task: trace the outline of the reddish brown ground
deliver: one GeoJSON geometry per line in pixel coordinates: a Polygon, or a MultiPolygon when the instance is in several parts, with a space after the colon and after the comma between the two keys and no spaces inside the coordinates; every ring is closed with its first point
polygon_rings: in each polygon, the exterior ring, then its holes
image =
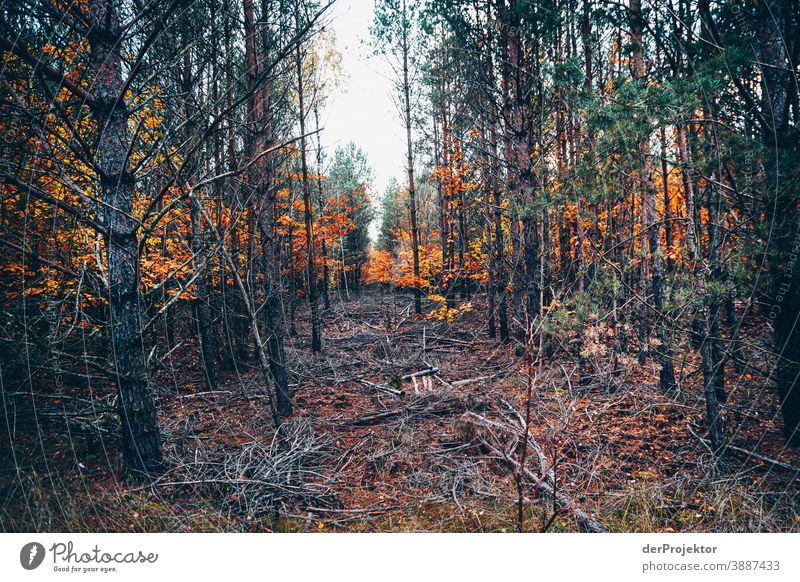
{"type": "MultiPolygon", "coordinates": [[[[215,466],[260,442],[267,446],[273,439],[273,426],[260,373],[247,367],[223,373],[215,393],[203,387],[196,347],[191,339],[174,352],[168,366],[156,374],[165,454],[171,468],[152,488],[121,482],[113,435],[93,444],[78,424],[64,422],[63,411],[87,410],[71,396],[103,404],[113,392],[107,384],[96,383],[94,399],[83,389],[37,384],[35,399],[18,392],[3,398],[13,445],[3,444],[0,490],[1,530],[196,530],[513,531],[516,526],[516,486],[507,463],[493,457],[476,440],[458,420],[466,409],[506,426],[514,423],[502,399],[524,414],[527,374],[520,344],[488,339],[481,302],[450,324],[410,315],[408,298],[369,293],[353,301],[336,303],[324,317],[324,352],[311,355],[304,313],[299,314],[298,335],[287,342],[295,410],[294,421],[315,434],[321,452],[313,473],[303,478],[312,488],[283,492],[275,509],[254,500],[260,493],[247,466],[241,475],[225,474],[236,483],[207,482],[215,466]],[[403,398],[370,389],[355,376],[381,386],[431,365],[440,369],[418,396],[411,382],[402,382],[403,398]],[[487,377],[465,385],[448,386],[456,381],[487,377]],[[357,425],[372,417],[370,426],[357,425]]],[[[643,367],[632,357],[618,357],[616,374],[611,374],[614,338],[604,323],[587,327],[581,346],[574,332],[558,336],[553,356],[534,363],[531,434],[555,474],[558,489],[612,531],[783,531],[800,529],[797,513],[797,472],[737,453],[728,454],[717,468],[703,442],[704,421],[696,358],[688,346],[677,351],[681,394],[669,399],[656,390],[657,371],[649,358],[643,367]]],[[[769,370],[769,361],[751,349],[754,368],[738,377],[729,365],[727,427],[735,446],[799,468],[800,450],[784,448],[772,390],[759,371],[769,370]]],[[[525,483],[526,530],[580,530],[568,511],[553,517],[552,500],[525,483]]],[[[754,325],[742,337],[758,338],[760,330],[754,325]]],[[[537,471],[538,461],[529,457],[528,466],[537,471]]]]}

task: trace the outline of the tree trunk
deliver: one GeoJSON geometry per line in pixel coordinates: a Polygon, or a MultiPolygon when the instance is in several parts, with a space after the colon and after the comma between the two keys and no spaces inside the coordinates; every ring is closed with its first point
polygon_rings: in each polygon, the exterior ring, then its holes
{"type": "MultiPolygon", "coordinates": [[[[495,338],[497,334],[496,323],[495,282],[495,269],[492,226],[492,197],[491,188],[492,182],[490,165],[488,160],[489,150],[485,118],[482,114],[480,131],[481,141],[480,149],[478,153],[478,164],[483,174],[482,186],[484,194],[484,211],[483,216],[486,250],[487,254],[486,259],[487,282],[486,289],[488,314],[487,312],[488,334],[490,338],[495,338]]],[[[478,98],[479,109],[483,114],[486,110],[483,106],[482,98],[478,98]]]]}
{"type": "MultiPolygon", "coordinates": [[[[501,63],[501,86],[503,98],[504,146],[505,186],[506,195],[510,202],[511,212],[509,230],[511,242],[511,262],[509,276],[513,293],[512,303],[517,321],[523,321],[523,292],[524,282],[522,270],[522,245],[516,207],[520,202],[514,198],[518,187],[518,178],[514,156],[514,95],[511,88],[512,80],[512,69],[509,56],[509,23],[508,8],[503,0],[498,5],[498,18],[501,37],[500,48],[502,52],[501,63]]],[[[524,340],[524,329],[520,335],[520,339],[524,340]]]]}
{"type": "Polygon", "coordinates": [[[497,297],[497,310],[500,340],[506,342],[509,338],[507,307],[507,289],[502,221],[502,197],[500,189],[499,161],[497,143],[497,117],[494,102],[491,106],[491,119],[490,132],[492,165],[491,169],[493,202],[493,218],[494,240],[493,249],[495,254],[494,261],[494,287],[492,291],[497,297]]]}
{"type": "MultiPolygon", "coordinates": [[[[660,129],[661,161],[662,184],[664,213],[665,242],[668,249],[672,249],[673,245],[673,230],[670,203],[668,161],[667,158],[667,144],[665,127],[660,129]]],[[[669,273],[674,269],[674,260],[668,256],[666,263],[666,268],[669,273]]]]}
{"type": "Polygon", "coordinates": [[[534,187],[529,145],[530,136],[525,118],[525,110],[527,103],[523,74],[522,43],[520,33],[520,3],[514,3],[506,14],[508,19],[507,39],[509,60],[512,74],[510,88],[513,99],[513,143],[515,155],[515,165],[518,171],[519,201],[523,208],[522,222],[523,226],[523,250],[525,269],[525,284],[526,294],[525,305],[527,318],[526,324],[529,328],[539,316],[540,308],[540,288],[539,284],[540,274],[538,240],[538,227],[535,213],[532,208],[534,187]]]}
{"type": "Polygon", "coordinates": [[[195,276],[195,298],[192,302],[200,342],[204,374],[206,385],[209,390],[214,390],[216,386],[216,344],[211,329],[211,315],[208,290],[205,275],[207,262],[205,246],[202,240],[202,229],[198,208],[201,203],[193,194],[190,200],[190,216],[192,228],[191,235],[191,248],[193,260],[193,268],[195,276]]]}
{"type": "MultiPolygon", "coordinates": [[[[639,137],[638,147],[643,163],[640,178],[640,187],[642,199],[642,226],[645,230],[650,256],[650,280],[653,297],[653,306],[657,312],[655,326],[660,345],[658,350],[661,368],[660,373],[660,388],[665,393],[672,393],[675,388],[674,368],[672,361],[672,353],[665,327],[664,315],[665,277],[658,222],[655,201],[655,194],[653,180],[653,159],[648,142],[649,135],[639,137]]],[[[641,89],[645,90],[646,80],[642,34],[643,23],[640,0],[630,0],[630,21],[634,51],[633,58],[634,76],[641,89]]]]}
{"type": "MultiPolygon", "coordinates": [[[[211,319],[208,290],[205,275],[207,260],[198,206],[203,202],[197,198],[197,193],[192,191],[194,169],[190,167],[186,185],[190,192],[190,215],[191,229],[190,246],[192,254],[192,263],[195,279],[195,297],[192,303],[201,350],[201,357],[206,385],[209,390],[216,389],[216,352],[214,339],[211,329],[211,319]]],[[[197,134],[196,117],[194,106],[191,51],[184,52],[184,63],[182,79],[182,87],[186,119],[185,128],[187,140],[187,148],[190,152],[195,147],[197,134]]]]}
{"type": "MultiPolygon", "coordinates": [[[[321,352],[321,336],[320,321],[317,297],[317,288],[316,273],[314,261],[313,226],[311,191],[308,175],[306,148],[304,95],[301,48],[299,42],[295,50],[298,88],[300,136],[300,148],[305,225],[307,262],[307,290],[311,315],[312,335],[312,352],[321,352]]],[[[296,29],[299,33],[300,26],[299,19],[299,3],[296,12],[296,29]]]]}
{"type": "Polygon", "coordinates": [[[137,222],[133,216],[135,182],[128,163],[131,140],[128,129],[129,112],[124,97],[120,43],[122,38],[114,3],[110,0],[91,0],[89,15],[93,28],[88,37],[95,80],[92,113],[99,132],[95,162],[105,204],[103,212],[108,234],[106,248],[108,265],[110,326],[115,372],[118,390],[123,462],[126,471],[133,474],[158,470],[162,463],[156,408],[150,392],[142,334],[139,295],[139,245],[137,237],[137,222]]]}
{"type": "MultiPolygon", "coordinates": [[[[319,110],[316,105],[314,109],[315,117],[315,124],[317,132],[317,148],[316,157],[317,173],[318,205],[321,219],[324,213],[324,197],[322,183],[322,152],[321,137],[319,121],[319,110]]],[[[330,310],[329,273],[326,240],[325,236],[321,236],[321,252],[323,263],[323,269],[321,289],[325,310],[330,310]]]]}
{"type": "MultiPolygon", "coordinates": [[[[268,366],[275,388],[276,413],[285,417],[292,415],[292,406],[288,391],[288,379],[285,362],[283,317],[280,302],[280,270],[275,211],[275,191],[272,187],[272,155],[266,152],[271,145],[272,137],[271,121],[269,117],[270,91],[269,82],[258,84],[259,56],[256,50],[256,35],[252,0],[244,0],[245,45],[248,87],[251,93],[248,105],[251,128],[254,135],[253,157],[258,159],[255,165],[256,197],[258,204],[258,224],[261,235],[261,252],[263,260],[265,301],[263,306],[269,356],[268,366]]],[[[259,354],[259,360],[264,356],[259,354]]]]}
{"type": "Polygon", "coordinates": [[[402,45],[403,88],[407,154],[408,188],[413,266],[415,280],[414,289],[414,306],[416,314],[421,314],[421,300],[419,254],[419,240],[417,222],[416,191],[415,186],[412,131],[412,123],[410,97],[411,91],[409,73],[409,48],[407,12],[405,0],[403,0],[402,45]]]}
{"type": "Polygon", "coordinates": [[[759,19],[760,59],[762,63],[762,93],[763,138],[765,157],[766,194],[768,220],[774,223],[771,234],[770,268],[773,284],[773,296],[768,315],[774,325],[775,349],[777,357],[777,384],[784,424],[783,430],[787,443],[800,447],[800,268],[796,263],[800,242],[798,231],[798,195],[796,191],[796,180],[785,174],[783,168],[791,168],[793,160],[797,155],[797,139],[788,126],[787,104],[790,91],[796,92],[786,51],[786,41],[781,30],[785,20],[783,0],[763,0],[759,5],[759,19]]]}
{"type": "Polygon", "coordinates": [[[494,28],[491,12],[491,4],[487,2],[486,13],[486,103],[488,122],[488,139],[487,156],[489,156],[487,189],[493,195],[487,201],[489,213],[489,223],[487,227],[491,241],[492,262],[492,279],[489,292],[494,298],[494,307],[498,322],[500,340],[504,342],[508,340],[508,325],[506,293],[505,264],[502,222],[502,203],[500,169],[500,161],[498,153],[498,112],[495,97],[496,82],[493,45],[494,40],[492,35],[494,28]]]}
{"type": "Polygon", "coordinates": [[[704,394],[706,399],[706,412],[709,436],[714,452],[720,451],[724,440],[724,429],[720,415],[720,402],[715,375],[712,330],[707,299],[705,264],[696,241],[696,236],[694,183],[689,160],[685,126],[681,122],[677,129],[679,155],[684,176],[686,212],[687,216],[686,241],[687,249],[692,260],[692,268],[695,284],[695,294],[700,302],[696,315],[700,332],[699,350],[701,357],[701,369],[703,377],[704,394]]]}

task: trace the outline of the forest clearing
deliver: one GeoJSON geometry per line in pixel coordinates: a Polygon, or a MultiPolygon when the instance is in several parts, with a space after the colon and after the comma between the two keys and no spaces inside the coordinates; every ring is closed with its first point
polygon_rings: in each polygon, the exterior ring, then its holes
{"type": "MultiPolygon", "coordinates": [[[[527,370],[524,358],[514,354],[514,346],[489,339],[478,309],[450,323],[413,317],[413,298],[370,291],[348,302],[336,302],[323,316],[326,339],[325,355],[312,354],[308,326],[300,324],[297,336],[287,342],[287,358],[299,364],[290,371],[290,389],[295,410],[287,429],[287,448],[276,455],[274,429],[257,372],[225,372],[212,392],[205,389],[195,341],[176,348],[169,365],[154,377],[159,389],[160,423],[169,470],[147,487],[123,482],[110,433],[102,447],[84,428],[97,414],[97,404],[79,398],[80,391],[37,395],[36,400],[17,402],[15,417],[37,416],[42,431],[17,441],[17,454],[33,470],[20,486],[26,491],[7,491],[5,510],[13,529],[99,531],[515,531],[517,520],[515,468],[526,400],[527,370]]],[[[545,531],[586,531],[573,509],[579,509],[609,531],[796,531],[798,451],[784,447],[779,424],[774,421],[776,403],[757,381],[742,382],[729,403],[737,429],[736,441],[718,469],[703,436],[704,404],[696,372],[697,358],[687,357],[675,363],[682,388],[677,398],[666,399],[658,390],[658,373],[653,361],[641,368],[635,360],[614,366],[613,342],[602,336],[601,355],[579,370],[577,334],[567,334],[557,355],[539,362],[534,370],[530,445],[539,457],[531,462],[538,478],[548,473],[569,506],[553,499],[553,489],[539,490],[532,479],[525,485],[524,509],[529,529],[545,531]]]]}
{"type": "Polygon", "coordinates": [[[800,532],[800,167],[798,154],[800,7],[794,1],[664,0],[376,0],[372,2],[296,0],[78,0],[10,0],[0,7],[0,336],[0,532],[800,532]]]}

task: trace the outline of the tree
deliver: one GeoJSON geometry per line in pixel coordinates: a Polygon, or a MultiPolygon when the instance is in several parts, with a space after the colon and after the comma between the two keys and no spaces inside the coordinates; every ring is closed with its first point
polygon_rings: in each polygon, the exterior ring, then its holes
{"type": "Polygon", "coordinates": [[[403,188],[400,183],[393,179],[389,184],[380,200],[380,222],[376,247],[378,250],[391,252],[396,252],[397,232],[404,227],[404,206],[403,202],[404,192],[403,188]]]}
{"type": "Polygon", "coordinates": [[[366,154],[352,142],[336,149],[330,166],[325,188],[328,199],[326,215],[321,218],[321,228],[327,232],[326,238],[339,249],[331,252],[339,264],[339,277],[341,285],[347,291],[359,289],[363,265],[366,261],[369,244],[368,228],[373,216],[373,211],[368,193],[372,187],[372,170],[368,164],[366,154]]]}
{"type": "MultiPolygon", "coordinates": [[[[76,159],[86,159],[87,154],[92,156],[95,175],[100,187],[100,205],[94,216],[87,209],[61,203],[42,190],[41,197],[93,226],[104,237],[107,266],[107,297],[109,309],[108,329],[111,340],[112,360],[118,393],[118,406],[121,423],[121,450],[125,469],[131,476],[160,470],[162,462],[157,414],[149,383],[142,333],[142,317],[139,290],[140,257],[138,236],[139,224],[133,215],[136,198],[137,177],[131,165],[130,152],[134,144],[129,129],[131,114],[127,91],[133,87],[141,68],[134,66],[125,77],[120,48],[126,46],[127,38],[120,23],[117,6],[109,0],[92,0],[87,4],[71,8],[72,18],[62,19],[63,34],[86,37],[89,55],[80,55],[93,82],[86,86],[41,60],[25,36],[0,37],[0,47],[16,56],[22,63],[33,68],[39,90],[46,95],[63,90],[68,91],[73,99],[88,107],[96,131],[91,148],[84,141],[74,144],[76,159]]],[[[7,184],[33,192],[37,191],[30,181],[9,175],[3,178],[7,184]]],[[[91,198],[75,186],[72,191],[85,201],[91,198]]],[[[144,44],[136,64],[143,60],[148,45],[144,44]]],[[[168,20],[170,13],[169,9],[162,15],[168,20]]]]}
{"type": "Polygon", "coordinates": [[[761,82],[761,102],[762,136],[765,154],[766,197],[769,205],[770,221],[775,227],[770,239],[771,255],[770,267],[773,283],[773,310],[780,314],[775,320],[775,349],[777,356],[777,381],[784,423],[784,434],[788,443],[800,446],[800,268],[795,268],[798,246],[798,208],[797,159],[798,130],[796,120],[791,124],[788,103],[798,103],[798,92],[796,80],[792,78],[791,59],[787,53],[786,40],[793,33],[786,29],[786,22],[797,22],[797,5],[779,0],[763,0],[758,6],[758,27],[761,82]]]}
{"type": "MultiPolygon", "coordinates": [[[[642,160],[642,164],[639,182],[642,204],[642,231],[645,235],[648,244],[650,265],[650,282],[660,343],[659,356],[661,366],[660,375],[660,387],[667,395],[675,390],[675,383],[671,349],[664,328],[663,313],[665,305],[664,294],[664,270],[659,221],[656,214],[655,191],[653,180],[653,159],[649,144],[650,132],[646,124],[638,139],[638,150],[642,160]]],[[[639,91],[646,91],[647,80],[645,66],[644,48],[642,33],[644,23],[640,0],[631,0],[629,7],[630,23],[633,47],[632,61],[633,77],[639,91]]],[[[649,270],[642,268],[642,277],[646,277],[649,270]]],[[[646,256],[643,249],[642,262],[646,256]]]]}
{"type": "MultiPolygon", "coordinates": [[[[314,245],[311,188],[309,178],[306,151],[306,115],[303,79],[303,60],[299,43],[295,48],[298,99],[300,135],[300,150],[305,227],[306,239],[308,294],[309,303],[311,314],[312,336],[312,351],[317,352],[321,351],[321,337],[320,320],[317,296],[316,274],[314,258],[314,245]]],[[[300,4],[298,3],[295,9],[296,31],[300,33],[300,4]]]]}
{"type": "MultiPolygon", "coordinates": [[[[401,96],[401,112],[406,131],[406,157],[408,181],[408,192],[410,219],[410,229],[415,278],[419,279],[420,274],[419,261],[419,242],[412,131],[412,100],[413,52],[416,41],[414,23],[418,17],[419,7],[415,0],[382,0],[375,5],[375,19],[371,31],[379,49],[390,61],[397,77],[397,86],[401,96]]],[[[421,289],[415,287],[415,313],[421,314],[421,289]]]]}

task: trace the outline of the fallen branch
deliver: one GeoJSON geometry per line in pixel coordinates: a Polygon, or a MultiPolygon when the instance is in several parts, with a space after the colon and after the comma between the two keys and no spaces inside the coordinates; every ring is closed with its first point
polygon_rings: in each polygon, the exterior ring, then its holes
{"type": "Polygon", "coordinates": [[[384,420],[398,416],[402,414],[403,410],[392,410],[384,412],[365,416],[350,422],[351,426],[361,427],[366,426],[371,426],[375,424],[378,424],[384,420]]]}
{"type": "Polygon", "coordinates": [[[405,381],[421,377],[438,373],[440,369],[437,367],[432,367],[428,369],[423,370],[402,376],[401,380],[405,381]]]}
{"type": "Polygon", "coordinates": [[[362,378],[358,378],[357,381],[362,384],[374,390],[380,391],[400,397],[404,396],[404,391],[392,388],[388,386],[374,383],[362,378]]]}
{"type": "MultiPolygon", "coordinates": [[[[606,533],[607,531],[595,518],[578,507],[575,503],[560,492],[554,492],[553,487],[548,480],[536,475],[526,467],[522,469],[524,474],[542,494],[552,498],[554,495],[557,503],[563,510],[572,514],[576,520],[587,532],[594,533],[606,533]]],[[[497,450],[494,446],[484,440],[480,443],[499,460],[501,460],[517,471],[520,467],[519,462],[497,450]]]]}
{"type": "Polygon", "coordinates": [[[471,347],[474,342],[468,341],[460,340],[453,338],[431,334],[427,336],[427,341],[433,343],[441,343],[454,345],[458,346],[471,347]]]}
{"type": "MultiPolygon", "coordinates": [[[[578,507],[574,502],[561,492],[554,490],[554,476],[551,468],[547,467],[540,448],[533,438],[529,436],[528,443],[536,452],[542,466],[542,475],[538,476],[527,468],[522,469],[523,474],[530,480],[530,484],[543,495],[554,499],[561,509],[573,515],[578,523],[591,533],[606,533],[606,529],[593,517],[578,507]]],[[[500,450],[496,445],[489,442],[483,435],[479,435],[481,446],[496,458],[515,470],[520,471],[520,463],[508,454],[500,450]]],[[[516,430],[472,412],[464,414],[472,422],[485,427],[491,435],[493,429],[519,436],[516,430]]]]}
{"type": "Polygon", "coordinates": [[[190,398],[206,396],[213,395],[231,395],[233,392],[226,390],[220,390],[216,391],[207,391],[175,396],[177,399],[190,398]]]}
{"type": "Polygon", "coordinates": [[[312,507],[308,507],[307,511],[314,513],[334,513],[357,514],[365,514],[369,515],[376,514],[385,513],[390,511],[403,510],[407,509],[407,506],[396,505],[387,507],[379,508],[347,509],[326,508],[312,507]]]}
{"type": "Polygon", "coordinates": [[[796,473],[800,473],[800,468],[759,454],[748,450],[731,445],[727,445],[723,448],[729,449],[769,464],[782,469],[796,473]]]}
{"type": "MultiPolygon", "coordinates": [[[[752,458],[782,469],[799,474],[800,474],[800,468],[756,453],[730,444],[726,444],[722,447],[722,451],[730,450],[746,456],[748,458],[752,458]]],[[[687,425],[689,432],[693,435],[709,450],[711,450],[709,443],[706,439],[704,439],[687,425]]]]}

